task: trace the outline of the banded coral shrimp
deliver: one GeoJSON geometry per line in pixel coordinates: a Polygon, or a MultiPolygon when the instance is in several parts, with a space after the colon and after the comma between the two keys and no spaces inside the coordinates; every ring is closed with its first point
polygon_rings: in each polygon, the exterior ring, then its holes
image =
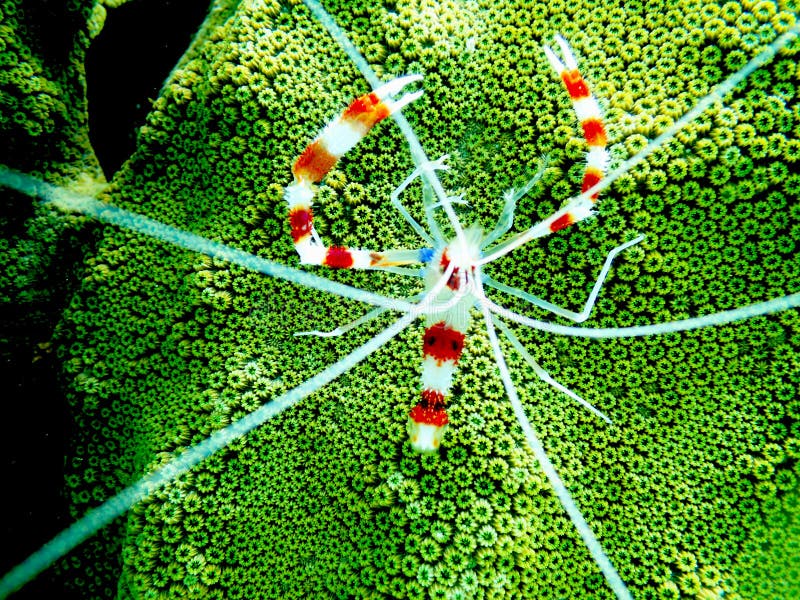
{"type": "MultiPolygon", "coordinates": [[[[381,494],[386,493],[386,487],[389,486],[389,492],[400,496],[400,502],[408,505],[408,512],[411,513],[414,511],[426,510],[424,504],[421,506],[415,502],[413,498],[409,499],[408,495],[409,491],[408,489],[414,479],[414,477],[410,474],[410,470],[413,466],[413,464],[421,464],[423,469],[429,471],[437,467],[432,467],[430,461],[421,461],[417,463],[410,464],[404,467],[405,477],[405,482],[401,481],[398,481],[398,477],[393,476],[396,474],[389,475],[385,478],[387,479],[386,486],[378,486],[375,491],[371,491],[369,495],[373,496],[379,494],[378,490],[382,490],[381,494]],[[398,488],[393,490],[392,486],[398,488]],[[407,484],[404,488],[403,483],[407,484]]],[[[158,231],[167,232],[167,238],[172,240],[179,241],[183,240],[183,243],[189,245],[195,249],[199,249],[201,247],[194,245],[200,241],[196,238],[186,234],[172,230],[160,230],[157,228],[155,223],[150,223],[144,222],[145,227],[144,228],[145,230],[154,232],[158,231]]],[[[214,255],[220,258],[239,258],[252,261],[253,259],[248,259],[243,255],[229,249],[220,248],[219,246],[210,246],[212,247],[207,246],[202,246],[207,253],[210,247],[210,254],[214,255]]],[[[104,212],[108,219],[113,219],[117,222],[123,222],[124,213],[116,213],[110,209],[102,206],[93,205],[85,201],[83,202],[87,205],[87,210],[91,210],[91,206],[96,206],[98,212],[98,216],[103,216],[104,212]],[[116,215],[122,215],[119,219],[116,215]]],[[[265,266],[266,263],[260,263],[256,260],[249,264],[256,266],[260,265],[266,269],[272,269],[271,273],[277,276],[281,273],[293,273],[286,276],[297,277],[296,281],[300,281],[301,276],[288,269],[282,270],[280,268],[273,265],[269,265],[265,266]]],[[[483,415],[475,415],[484,419],[484,424],[479,424],[477,419],[473,419],[474,422],[469,425],[474,429],[480,430],[484,427],[488,428],[496,426],[491,423],[486,423],[487,418],[490,422],[492,420],[491,416],[483,415]]],[[[680,559],[680,564],[687,566],[687,569],[682,569],[682,571],[686,577],[690,579],[689,576],[693,574],[691,566],[691,557],[681,556],[680,559]]],[[[497,526],[497,530],[501,531],[500,538],[511,537],[506,534],[503,534],[502,521],[497,521],[500,517],[492,518],[490,515],[489,519],[492,523],[490,529],[494,530],[495,526],[497,526]]],[[[562,531],[558,523],[558,519],[557,515],[552,515],[552,520],[546,523],[544,527],[551,527],[560,532],[562,531]]],[[[431,532],[431,536],[433,536],[433,540],[438,543],[439,539],[445,539],[446,533],[443,529],[439,528],[435,532],[431,532]]],[[[302,276],[303,285],[314,285],[314,281],[318,283],[320,281],[312,276],[302,276]]],[[[429,493],[430,486],[435,484],[430,481],[430,478],[426,479],[424,475],[423,478],[422,485],[424,493],[429,493]]],[[[522,548],[518,554],[523,554],[514,560],[526,561],[530,562],[535,560],[531,555],[525,555],[522,548]]],[[[469,567],[464,570],[458,572],[468,575],[469,573],[473,573],[481,569],[486,569],[485,565],[477,569],[473,567],[469,567]]],[[[426,556],[430,557],[432,553],[436,551],[436,547],[429,544],[425,547],[426,556]]],[[[545,549],[540,549],[536,551],[541,555],[547,555],[546,548],[547,544],[552,543],[552,539],[545,539],[545,549]]],[[[312,387],[320,384],[324,378],[314,378],[309,381],[309,385],[312,387]]],[[[464,439],[463,435],[459,434],[460,438],[452,440],[455,442],[457,441],[466,442],[461,444],[463,446],[468,445],[472,448],[473,443],[466,444],[470,441],[464,439]]],[[[476,514],[476,519],[478,514],[485,515],[485,501],[482,503],[479,499],[477,510],[483,510],[484,512],[476,514]]],[[[364,294],[357,294],[351,291],[346,292],[359,298],[366,299],[371,296],[364,294]]],[[[409,345],[414,344],[414,348],[417,349],[419,341],[416,339],[412,341],[406,340],[402,343],[406,343],[409,345]]],[[[501,516],[503,512],[499,504],[493,504],[495,511],[501,516]]],[[[420,532],[415,529],[413,529],[408,537],[412,538],[420,535],[420,532]]],[[[616,555],[621,555],[620,543],[618,540],[614,553],[616,555]]],[[[381,337],[375,338],[374,344],[376,345],[387,338],[385,336],[381,337]]],[[[453,560],[452,553],[446,555],[446,564],[449,564],[453,560]]],[[[510,572],[498,568],[496,572],[499,578],[504,573],[510,572]]],[[[481,582],[481,586],[491,587],[493,589],[497,589],[493,584],[481,582]]],[[[519,492],[518,496],[523,498],[531,495],[528,493],[519,492]]],[[[712,577],[704,571],[703,574],[704,579],[712,580],[712,577]]],[[[499,545],[507,544],[506,539],[496,540],[499,545]]],[[[493,502],[501,500],[495,498],[496,493],[488,497],[491,497],[493,502]]],[[[417,579],[425,578],[421,570],[417,577],[417,579]]],[[[379,581],[374,585],[379,586],[385,586],[386,584],[379,581]]],[[[394,567],[390,565],[385,565],[387,569],[394,571],[394,567]]],[[[485,562],[487,553],[483,553],[481,560],[485,562]]],[[[168,470],[170,476],[176,473],[172,469],[168,470]]],[[[396,440],[396,435],[392,434],[390,441],[396,440]]],[[[454,452],[451,458],[455,461],[457,452],[454,452]]],[[[302,389],[303,393],[311,388],[307,386],[302,389]]],[[[565,531],[563,532],[567,539],[571,536],[565,531]]],[[[506,579],[511,581],[513,584],[513,577],[508,576],[506,579]]],[[[513,576],[517,569],[515,568],[510,571],[513,576]]],[[[326,377],[331,375],[330,371],[326,370],[326,377]]],[[[434,560],[430,562],[435,564],[442,561],[434,560]]],[[[619,493],[619,490],[615,491],[611,490],[611,494],[619,493]]],[[[491,535],[491,533],[487,530],[483,532],[487,535],[491,535]]],[[[492,405],[488,398],[486,404],[490,406],[492,405]]],[[[404,406],[401,411],[406,411],[408,406],[404,406]]],[[[398,369],[396,374],[399,378],[401,375],[398,369]]],[[[375,475],[369,476],[374,482],[375,475]]],[[[467,353],[475,353],[474,348],[467,353]]],[[[313,128],[308,128],[310,129],[309,133],[313,133],[313,128]]],[[[689,585],[682,581],[681,581],[681,585],[689,585]]],[[[417,519],[413,522],[418,523],[421,519],[417,519]]],[[[436,590],[438,590],[436,583],[433,587],[436,590]]],[[[463,402],[467,402],[468,399],[465,397],[463,402]]],[[[209,446],[208,445],[203,449],[208,450],[209,446]]],[[[321,284],[326,286],[333,285],[331,284],[321,284]]],[[[519,579],[520,575],[516,574],[516,578],[519,579]]],[[[534,412],[538,414],[538,410],[534,409],[534,412]]],[[[570,438],[570,442],[574,442],[574,439],[570,438]]],[[[481,482],[482,487],[486,482],[481,482]]],[[[501,558],[508,555],[502,554],[501,558]]],[[[706,559],[701,558],[701,563],[706,559]]],[[[137,221],[141,225],[143,221],[137,221]]],[[[602,436],[594,439],[602,439],[602,436]]],[[[163,503],[168,504],[167,499],[163,503]]],[[[381,301],[382,300],[373,298],[377,301],[381,301]]],[[[497,414],[495,414],[494,416],[496,421],[497,414]]],[[[444,499],[443,504],[448,501],[444,499]]],[[[408,533],[405,529],[404,527],[404,533],[408,533]]],[[[374,348],[373,344],[369,349],[374,348]]],[[[408,527],[415,527],[413,524],[408,527]]],[[[370,574],[366,571],[364,571],[365,574],[370,574]]],[[[624,522],[624,518],[619,520],[624,522]]],[[[481,572],[481,577],[485,576],[481,572]]],[[[499,587],[504,587],[504,583],[499,587]]],[[[481,531],[485,530],[482,526],[481,531]]],[[[410,555],[414,552],[409,551],[410,555]]],[[[343,292],[344,294],[344,288],[341,288],[343,292]]],[[[167,472],[162,474],[166,476],[167,472]]],[[[492,509],[492,505],[490,505],[490,510],[492,509]]],[[[375,511],[379,512],[377,507],[375,511]]],[[[187,557],[187,562],[189,561],[189,557],[187,557]]],[[[667,561],[667,558],[661,560],[667,561]]],[[[452,434],[456,434],[455,430],[452,434]]],[[[457,447],[455,443],[453,447],[457,447]]],[[[519,510],[519,508],[515,508],[515,510],[519,510]]],[[[378,518],[378,522],[382,521],[378,518]]],[[[424,565],[420,565],[421,569],[424,565]]],[[[557,566],[555,570],[559,570],[557,566]]],[[[379,508],[382,505],[378,504],[379,508]]],[[[494,535],[497,535],[496,530],[494,535]]],[[[566,458],[560,460],[567,460],[566,458]]],[[[366,352],[365,349],[362,353],[366,352]]],[[[490,390],[487,391],[494,393],[490,390]]],[[[465,394],[466,397],[469,394],[465,394]]],[[[297,396],[293,396],[295,399],[297,396]]],[[[261,416],[264,416],[262,412],[261,416]]],[[[382,477],[385,474],[381,474],[382,477]]],[[[150,504],[154,504],[152,501],[150,504]]],[[[599,590],[598,593],[602,593],[599,590]]]]}

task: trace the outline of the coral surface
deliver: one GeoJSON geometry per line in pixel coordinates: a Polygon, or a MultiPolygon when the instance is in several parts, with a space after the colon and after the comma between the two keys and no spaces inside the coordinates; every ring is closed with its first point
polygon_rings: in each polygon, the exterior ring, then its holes
{"type": "MultiPolygon", "coordinates": [[[[475,318],[457,374],[446,438],[439,456],[418,456],[405,439],[406,415],[417,399],[422,324],[413,325],[352,371],[235,443],[133,509],[126,518],[60,563],[62,574],[88,598],[609,598],[607,587],[524,442],[494,367],[485,333],[475,318]]],[[[800,313],[795,310],[736,324],[665,336],[600,341],[515,330],[533,355],[556,378],[614,419],[607,425],[540,380],[510,346],[504,348],[523,402],[545,448],[635,598],[785,598],[800,593],[800,397],[800,313]]],[[[382,78],[422,72],[424,95],[405,110],[430,157],[452,156],[443,185],[470,202],[456,207],[462,221],[493,225],[502,208],[502,192],[533,174],[543,153],[550,159],[546,176],[518,206],[513,227],[518,231],[549,215],[580,188],[586,149],[568,98],[540,49],[557,32],[569,40],[604,111],[615,158],[631,156],[795,21],[789,2],[673,2],[610,2],[598,11],[591,2],[409,1],[324,3],[382,78]]],[[[105,228],[57,333],[57,349],[76,430],[66,481],[75,517],[198,441],[330,365],[392,321],[389,313],[339,338],[294,337],[296,331],[333,328],[364,314],[364,305],[278,281],[111,226],[105,228]]],[[[641,232],[647,240],[619,258],[588,324],[603,327],[663,322],[733,308],[800,290],[800,120],[797,42],[602,195],[597,218],[528,245],[489,267],[492,277],[563,306],[582,306],[608,250],[641,232]]],[[[282,195],[294,159],[329,119],[368,87],[302,2],[217,2],[193,45],[169,79],[139,134],[138,148],[101,197],[114,204],[276,261],[297,265],[282,195]]],[[[387,200],[414,166],[395,124],[386,121],[345,157],[319,188],[315,224],[323,238],[359,247],[418,247],[420,242],[387,200]]],[[[409,297],[421,289],[419,280],[378,272],[336,272],[317,268],[325,277],[389,295],[409,297]]],[[[519,312],[550,318],[520,300],[498,294],[496,300],[519,312]]],[[[414,185],[403,198],[415,213],[422,201],[414,185]]],[[[19,119],[35,114],[23,101],[19,119]]],[[[48,119],[33,121],[48,135],[48,119]]]]}

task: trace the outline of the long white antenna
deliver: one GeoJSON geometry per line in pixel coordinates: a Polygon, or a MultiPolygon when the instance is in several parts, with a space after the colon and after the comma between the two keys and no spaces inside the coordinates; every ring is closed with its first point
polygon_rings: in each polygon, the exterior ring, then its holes
{"type": "Polygon", "coordinates": [[[542,444],[529,422],[518,396],[499,345],[488,304],[481,301],[480,304],[486,325],[489,339],[505,390],[527,441],[550,484],[591,555],[619,600],[633,600],[632,596],[586,521],[571,495],[550,461],[542,444]]]}
{"type": "Polygon", "coordinates": [[[349,354],[296,387],[235,422],[213,433],[206,439],[183,452],[166,464],[86,513],[83,517],[57,535],[0,579],[0,600],[4,598],[31,580],[78,545],[162,486],[182,475],[217,451],[308,396],[351,368],[385,344],[417,318],[415,310],[403,316],[392,325],[349,354]]]}
{"type": "Polygon", "coordinates": [[[244,251],[165,224],[150,218],[50,184],[28,175],[0,166],[0,184],[31,196],[40,198],[42,202],[67,211],[80,213],[106,223],[113,224],[215,258],[237,264],[243,267],[272,277],[388,309],[406,312],[412,310],[413,305],[402,299],[391,298],[326,279],[317,275],[268,260],[244,251]]]}

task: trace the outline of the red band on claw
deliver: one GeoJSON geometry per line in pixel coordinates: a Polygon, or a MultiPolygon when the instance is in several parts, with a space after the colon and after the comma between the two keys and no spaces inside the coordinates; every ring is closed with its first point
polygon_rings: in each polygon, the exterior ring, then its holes
{"type": "Polygon", "coordinates": [[[294,241],[296,243],[311,233],[313,221],[313,215],[311,209],[306,209],[301,208],[290,211],[289,219],[291,230],[291,234],[294,241]]]}

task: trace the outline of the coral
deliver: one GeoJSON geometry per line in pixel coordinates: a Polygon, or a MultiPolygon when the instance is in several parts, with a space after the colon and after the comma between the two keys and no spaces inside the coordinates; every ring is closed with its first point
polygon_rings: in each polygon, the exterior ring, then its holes
{"type": "MultiPolygon", "coordinates": [[[[94,195],[102,184],[102,174],[88,139],[83,63],[91,35],[87,23],[92,10],[92,2],[74,2],[44,9],[41,2],[24,3],[20,0],[1,0],[0,5],[0,140],[0,164],[37,174],[56,184],[69,185],[72,189],[94,195]]],[[[11,348],[31,348],[37,343],[46,343],[80,272],[75,266],[91,241],[86,220],[78,215],[65,215],[32,203],[16,193],[4,190],[0,194],[0,306],[4,308],[2,340],[11,348]]],[[[5,346],[2,352],[4,360],[16,360],[5,346]]]]}
{"type": "MultiPolygon", "coordinates": [[[[116,540],[113,532],[71,554],[59,567],[83,597],[174,598],[412,597],[416,598],[611,597],[610,593],[527,448],[493,367],[487,335],[477,325],[469,331],[450,413],[451,427],[440,456],[417,456],[408,444],[403,429],[406,413],[416,400],[421,327],[411,327],[352,371],[220,452],[131,510],[116,540]]],[[[509,346],[506,353],[523,402],[554,463],[635,597],[786,597],[798,591],[797,563],[800,316],[791,311],[732,325],[658,337],[600,341],[516,331],[545,369],[613,417],[610,427],[541,382],[509,346]]],[[[517,206],[515,229],[522,230],[580,188],[583,143],[568,102],[542,56],[541,45],[558,31],[569,40],[603,103],[616,157],[638,150],[793,20],[788,7],[770,2],[710,4],[688,0],[665,14],[660,3],[628,3],[599,12],[569,2],[411,2],[327,5],[380,75],[423,72],[425,96],[405,111],[431,157],[450,152],[453,161],[444,185],[470,201],[456,207],[462,220],[492,224],[502,208],[502,192],[535,172],[541,152],[551,160],[545,177],[517,206]]],[[[60,325],[57,350],[77,431],[66,482],[75,517],[150,469],[311,376],[379,331],[389,314],[335,339],[295,337],[292,332],[336,327],[362,315],[363,307],[190,253],[135,233],[106,227],[60,325]]],[[[622,326],[672,320],[731,308],[800,290],[798,240],[797,105],[796,44],[603,194],[598,218],[520,249],[491,268],[492,277],[562,305],[583,303],[606,252],[636,233],[648,238],[614,268],[589,323],[622,326]]],[[[156,100],[132,157],[102,196],[110,202],[274,260],[296,265],[281,194],[293,160],[324,122],[367,85],[302,4],[266,2],[220,4],[156,100]]],[[[419,243],[400,217],[386,207],[389,192],[413,169],[402,138],[392,123],[383,123],[345,158],[320,189],[319,226],[333,241],[356,246],[413,247],[419,243]]],[[[419,284],[392,274],[324,271],[329,278],[392,295],[411,296],[419,284]]],[[[410,188],[403,199],[416,213],[421,192],[410,188]]],[[[517,298],[497,298],[519,312],[534,312],[517,298]]]]}
{"type": "MultiPolygon", "coordinates": [[[[7,422],[15,424],[5,434],[3,477],[12,488],[14,474],[38,473],[35,484],[20,487],[10,501],[17,510],[8,510],[0,521],[7,538],[15,538],[23,531],[25,541],[52,534],[66,516],[60,493],[63,476],[63,401],[56,382],[53,330],[82,277],[82,260],[90,250],[95,229],[91,221],[77,214],[67,214],[41,205],[20,194],[4,188],[0,190],[0,357],[7,422]],[[43,403],[30,403],[33,397],[49,399],[43,403]]],[[[91,33],[89,24],[93,1],[52,3],[38,1],[0,0],[0,164],[33,173],[47,180],[94,196],[104,180],[88,138],[83,64],[91,33]]],[[[97,380],[89,376],[80,381],[87,390],[94,389],[97,380]]],[[[40,589],[40,595],[51,595],[40,589]]]]}

